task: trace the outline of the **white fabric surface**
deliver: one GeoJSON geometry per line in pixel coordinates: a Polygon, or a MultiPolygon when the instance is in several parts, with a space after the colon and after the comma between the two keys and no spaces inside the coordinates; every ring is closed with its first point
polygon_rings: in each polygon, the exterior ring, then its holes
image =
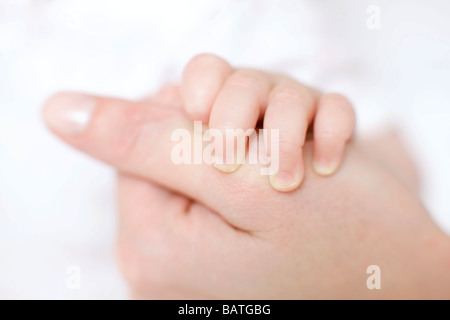
{"type": "Polygon", "coordinates": [[[196,53],[207,52],[219,54],[234,64],[287,72],[307,84],[329,91],[339,91],[350,97],[357,108],[360,133],[387,123],[398,124],[418,162],[424,185],[423,199],[435,219],[444,230],[450,231],[450,205],[448,198],[450,187],[450,25],[448,18],[450,3],[445,0],[414,1],[316,0],[227,0],[106,1],[94,0],[0,0],[0,298],[126,298],[125,286],[114,263],[114,238],[116,223],[113,170],[65,146],[45,130],[39,115],[41,105],[49,95],[59,90],[76,90],[136,99],[157,89],[162,82],[178,79],[184,65],[196,53]],[[372,31],[366,26],[368,5],[378,5],[381,10],[381,29],[372,31]],[[68,290],[66,268],[76,264],[81,270],[81,290],[68,290]]]}

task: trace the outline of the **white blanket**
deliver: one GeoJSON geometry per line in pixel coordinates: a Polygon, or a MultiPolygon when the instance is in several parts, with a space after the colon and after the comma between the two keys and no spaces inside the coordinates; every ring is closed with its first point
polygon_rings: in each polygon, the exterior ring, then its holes
{"type": "Polygon", "coordinates": [[[417,159],[424,185],[423,199],[436,221],[450,233],[450,97],[450,2],[446,0],[413,1],[361,0],[295,0],[289,1],[267,0],[142,0],[113,1],[109,0],[46,1],[0,0],[0,298],[121,298],[126,296],[126,290],[114,263],[114,238],[116,223],[113,170],[65,146],[46,131],[40,118],[40,108],[46,97],[59,90],[77,90],[135,99],[156,90],[163,81],[177,81],[186,62],[196,53],[207,52],[219,54],[234,64],[287,72],[305,83],[327,91],[339,91],[350,97],[357,109],[360,134],[384,124],[393,123],[400,127],[417,159]],[[71,275],[66,273],[70,265],[80,266],[81,288],[73,291],[66,284],[71,275]]]}

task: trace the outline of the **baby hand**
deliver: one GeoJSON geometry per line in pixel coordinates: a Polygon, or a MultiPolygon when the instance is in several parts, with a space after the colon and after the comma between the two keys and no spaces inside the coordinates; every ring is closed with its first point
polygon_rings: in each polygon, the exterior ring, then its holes
{"type": "Polygon", "coordinates": [[[300,185],[304,176],[304,167],[302,149],[307,136],[308,128],[313,128],[314,140],[314,150],[313,165],[317,175],[328,176],[334,174],[342,163],[346,144],[353,135],[355,124],[355,114],[350,102],[343,96],[336,94],[322,95],[313,89],[309,88],[286,76],[249,69],[234,69],[224,60],[214,55],[204,54],[192,59],[185,69],[181,89],[183,107],[191,119],[208,123],[210,128],[221,130],[224,134],[227,129],[238,130],[255,129],[259,121],[263,119],[263,127],[268,130],[279,129],[279,171],[269,179],[273,189],[284,192],[292,191],[300,185]]]}

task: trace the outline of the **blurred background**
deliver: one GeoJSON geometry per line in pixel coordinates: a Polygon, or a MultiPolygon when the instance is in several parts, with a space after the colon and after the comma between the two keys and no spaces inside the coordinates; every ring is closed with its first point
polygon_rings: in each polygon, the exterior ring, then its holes
{"type": "Polygon", "coordinates": [[[358,114],[358,134],[362,135],[394,125],[398,127],[417,163],[423,184],[422,198],[433,217],[442,229],[450,234],[450,31],[450,2],[446,0],[167,0],[72,0],[0,0],[0,298],[5,299],[119,299],[127,297],[127,289],[115,264],[114,239],[116,230],[115,177],[114,171],[62,144],[45,129],[40,116],[41,107],[47,97],[60,90],[71,90],[136,99],[152,93],[165,83],[178,81],[184,66],[194,55],[205,52],[218,54],[237,66],[248,66],[287,73],[306,84],[328,91],[338,91],[348,96],[354,103],[358,114]]]}

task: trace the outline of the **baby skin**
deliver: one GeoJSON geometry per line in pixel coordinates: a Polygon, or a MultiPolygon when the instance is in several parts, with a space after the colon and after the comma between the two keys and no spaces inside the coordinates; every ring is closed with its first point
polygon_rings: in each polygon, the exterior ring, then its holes
{"type": "Polygon", "coordinates": [[[211,56],[198,56],[187,66],[181,87],[169,86],[150,99],[138,102],[61,92],[49,99],[44,108],[44,117],[51,130],[64,141],[89,155],[114,167],[118,173],[118,198],[120,215],[117,251],[120,266],[135,298],[175,299],[179,298],[250,299],[360,298],[365,299],[398,298],[450,298],[450,241],[435,225],[413,190],[411,172],[400,165],[405,157],[402,151],[395,157],[395,150],[384,157],[382,141],[348,142],[353,132],[354,116],[348,100],[338,95],[321,95],[285,77],[247,70],[233,70],[221,59],[211,56]],[[171,160],[171,133],[180,127],[191,131],[193,119],[205,121],[214,128],[253,128],[262,119],[265,127],[280,129],[280,141],[287,143],[280,154],[280,172],[290,173],[268,179],[261,175],[258,165],[245,164],[233,173],[227,174],[209,165],[176,165],[171,160]],[[381,271],[381,290],[369,290],[367,269],[375,264],[381,271]],[[314,139],[305,143],[306,131],[314,124],[314,139]],[[289,181],[289,174],[296,182],[289,181]]]}
{"type": "MultiPolygon", "coordinates": [[[[191,119],[201,121],[208,124],[210,128],[220,130],[225,137],[227,130],[241,129],[245,131],[256,128],[258,122],[262,121],[264,130],[279,130],[279,144],[278,148],[280,160],[278,172],[270,177],[269,181],[273,188],[279,191],[288,192],[298,188],[304,178],[304,167],[302,154],[309,127],[314,129],[314,157],[313,166],[317,174],[328,176],[336,172],[342,162],[345,146],[352,136],[355,125],[355,115],[350,102],[343,96],[336,94],[321,95],[318,91],[307,87],[284,75],[272,74],[257,70],[232,68],[225,60],[213,55],[205,54],[194,57],[188,64],[185,70],[181,86],[181,106],[191,119]]],[[[215,166],[220,170],[231,173],[240,167],[232,164],[225,166],[215,166]]]]}

